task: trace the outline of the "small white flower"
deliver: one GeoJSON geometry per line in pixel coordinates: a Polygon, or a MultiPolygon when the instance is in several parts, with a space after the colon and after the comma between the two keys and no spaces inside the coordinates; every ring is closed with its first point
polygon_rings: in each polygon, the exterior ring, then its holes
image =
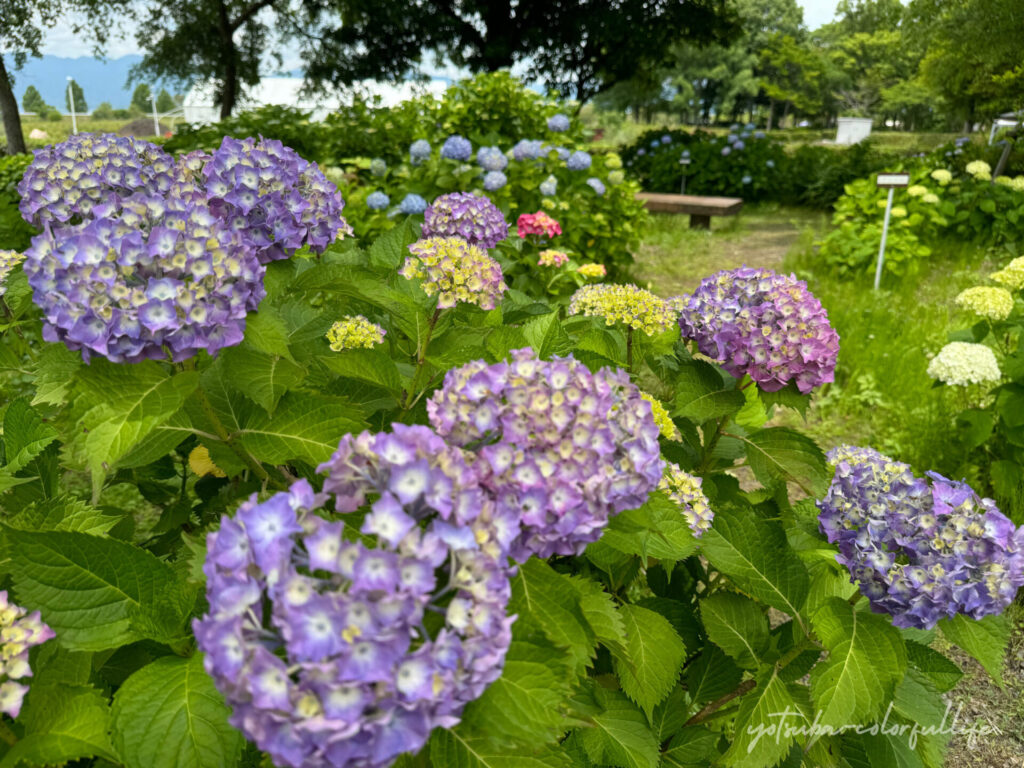
{"type": "Polygon", "coordinates": [[[942,348],[929,364],[927,372],[930,377],[952,386],[964,386],[977,383],[992,383],[1000,381],[1001,373],[994,352],[987,345],[964,342],[951,342],[942,348]]]}

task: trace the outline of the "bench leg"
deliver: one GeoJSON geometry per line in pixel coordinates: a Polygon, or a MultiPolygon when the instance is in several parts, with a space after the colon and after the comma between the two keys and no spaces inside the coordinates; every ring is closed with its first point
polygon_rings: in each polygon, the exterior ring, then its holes
{"type": "Polygon", "coordinates": [[[690,229],[702,229],[709,230],[711,227],[711,217],[707,215],[690,214],[690,229]]]}

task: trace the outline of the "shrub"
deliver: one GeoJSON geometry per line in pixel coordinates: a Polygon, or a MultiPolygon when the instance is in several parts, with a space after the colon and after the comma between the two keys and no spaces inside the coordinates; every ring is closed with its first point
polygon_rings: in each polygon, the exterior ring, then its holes
{"type": "Polygon", "coordinates": [[[14,155],[10,156],[0,156],[0,250],[8,250],[23,251],[28,247],[30,239],[35,232],[34,228],[23,220],[18,209],[20,198],[17,190],[17,186],[32,158],[32,155],[14,155]]]}

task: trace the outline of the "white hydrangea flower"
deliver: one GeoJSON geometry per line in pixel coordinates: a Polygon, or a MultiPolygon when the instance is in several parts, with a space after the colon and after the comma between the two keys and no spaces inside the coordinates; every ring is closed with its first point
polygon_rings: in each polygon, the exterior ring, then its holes
{"type": "Polygon", "coordinates": [[[998,321],[1006,319],[1012,313],[1014,303],[1012,294],[1005,288],[1000,287],[976,286],[962,291],[956,298],[956,303],[959,307],[989,320],[998,321]]]}
{"type": "Polygon", "coordinates": [[[929,364],[927,374],[932,378],[952,386],[965,386],[972,384],[994,383],[1000,381],[1001,373],[995,355],[991,348],[982,344],[962,342],[951,342],[942,348],[929,364]]]}
{"type": "Polygon", "coordinates": [[[928,189],[924,186],[919,184],[915,184],[908,187],[906,191],[910,197],[920,197],[925,195],[928,193],[928,189]]]}
{"type": "Polygon", "coordinates": [[[937,169],[932,171],[930,175],[932,179],[936,181],[941,185],[946,186],[952,179],[952,174],[949,170],[943,169],[937,169]]]}
{"type": "Polygon", "coordinates": [[[1010,262],[1005,268],[989,275],[990,279],[1011,290],[1019,290],[1024,287],[1024,257],[1017,257],[1010,262]]]}
{"type": "Polygon", "coordinates": [[[976,160],[967,164],[965,168],[966,172],[979,180],[991,180],[991,166],[986,162],[982,160],[976,160]]]}

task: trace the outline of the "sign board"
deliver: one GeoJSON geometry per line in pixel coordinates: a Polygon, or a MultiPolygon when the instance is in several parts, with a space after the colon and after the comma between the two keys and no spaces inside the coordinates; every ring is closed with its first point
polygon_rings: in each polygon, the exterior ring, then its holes
{"type": "Polygon", "coordinates": [[[879,173],[877,179],[877,186],[881,188],[891,188],[906,187],[909,183],[910,173],[891,173],[885,174],[879,173]]]}

